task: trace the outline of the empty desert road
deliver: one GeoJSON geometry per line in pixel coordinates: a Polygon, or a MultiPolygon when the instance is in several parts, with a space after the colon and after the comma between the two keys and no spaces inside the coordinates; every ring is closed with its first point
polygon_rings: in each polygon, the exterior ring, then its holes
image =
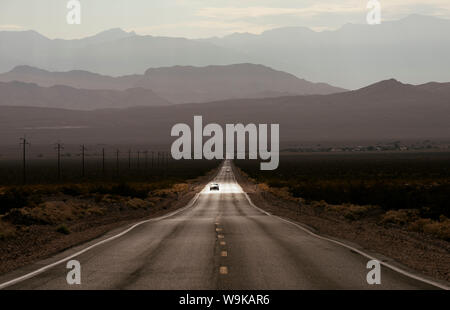
{"type": "Polygon", "coordinates": [[[1,277],[0,285],[62,259],[62,262],[35,275],[7,285],[6,289],[231,289],[436,289],[436,287],[391,270],[387,267],[381,266],[381,285],[368,285],[366,279],[367,272],[366,265],[369,259],[340,245],[316,237],[293,225],[259,210],[250,203],[242,189],[236,182],[229,162],[224,162],[214,181],[220,184],[220,191],[210,191],[207,186],[190,206],[173,215],[144,223],[115,239],[96,246],[75,257],[81,264],[81,285],[68,285],[66,279],[67,271],[64,258],[103,239],[96,240],[76,249],[72,249],[46,260],[1,277]]]}

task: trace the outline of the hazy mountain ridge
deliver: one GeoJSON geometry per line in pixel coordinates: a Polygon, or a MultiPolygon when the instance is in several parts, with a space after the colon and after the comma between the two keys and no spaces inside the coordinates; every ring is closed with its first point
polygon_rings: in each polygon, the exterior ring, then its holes
{"type": "Polygon", "coordinates": [[[397,21],[386,21],[376,26],[348,24],[335,31],[316,32],[304,27],[293,27],[269,30],[259,35],[249,34],[235,34],[221,38],[215,38],[196,40],[177,38],[142,36],[117,29],[110,30],[91,37],[78,40],[51,40],[33,31],[15,32],[0,31],[0,72],[8,71],[18,65],[28,65],[54,71],[86,70],[103,74],[117,76],[142,73],[145,68],[153,67],[227,65],[239,63],[257,63],[296,75],[311,81],[320,81],[346,88],[353,89],[392,77],[414,84],[421,84],[430,81],[450,81],[450,70],[442,70],[450,66],[450,42],[448,38],[450,31],[450,20],[425,16],[413,15],[397,21]]]}
{"type": "Polygon", "coordinates": [[[34,31],[0,31],[0,72],[8,71],[16,66],[25,65],[41,68],[52,71],[85,70],[114,76],[141,73],[145,68],[178,65],[190,65],[203,66],[213,64],[229,64],[245,62],[250,59],[243,54],[206,42],[199,42],[182,38],[176,38],[145,36],[141,36],[119,30],[114,31],[108,30],[94,36],[75,40],[48,39],[34,31]]]}
{"type": "Polygon", "coordinates": [[[150,90],[142,88],[131,88],[123,91],[111,90],[102,90],[80,89],[62,85],[57,85],[49,87],[41,87],[35,84],[14,81],[6,83],[0,81],[0,105],[5,106],[20,106],[43,107],[64,108],[76,110],[92,110],[104,108],[123,108],[135,106],[147,106],[166,105],[170,104],[168,101],[158,96],[150,90]]]}
{"type": "Polygon", "coordinates": [[[298,78],[293,75],[266,67],[247,63],[222,66],[208,66],[204,67],[182,66],[155,68],[150,68],[142,75],[135,75],[116,77],[107,76],[80,70],[65,72],[53,72],[28,66],[18,66],[9,72],[0,74],[0,82],[19,81],[37,84],[44,87],[48,87],[56,85],[64,85],[84,89],[101,89],[122,90],[139,87],[152,90],[161,97],[173,103],[204,102],[240,98],[254,98],[275,97],[285,95],[326,94],[341,92],[346,90],[323,83],[314,83],[298,78]]]}
{"type": "Polygon", "coordinates": [[[353,89],[392,77],[415,84],[422,84],[431,80],[444,81],[450,81],[450,70],[442,70],[443,67],[450,67],[450,42],[448,38],[450,34],[450,20],[428,16],[412,15],[398,21],[387,21],[375,26],[364,24],[346,24],[337,30],[316,32],[304,27],[292,27],[269,30],[259,35],[247,34],[236,34],[220,38],[214,38],[202,40],[220,46],[229,48],[252,55],[256,62],[260,62],[271,67],[298,75],[312,81],[322,81],[342,87],[353,89]]]}

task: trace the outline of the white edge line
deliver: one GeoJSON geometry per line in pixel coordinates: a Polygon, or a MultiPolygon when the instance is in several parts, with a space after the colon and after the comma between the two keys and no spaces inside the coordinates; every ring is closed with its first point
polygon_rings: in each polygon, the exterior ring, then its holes
{"type": "Polygon", "coordinates": [[[380,262],[380,264],[390,269],[403,275],[411,278],[425,283],[439,288],[445,290],[450,290],[450,287],[444,285],[418,276],[394,266],[390,264],[377,259],[374,257],[362,251],[344,243],[316,234],[308,229],[294,222],[278,216],[272,214],[256,206],[251,200],[247,193],[243,190],[242,190],[250,205],[266,215],[274,217],[280,220],[293,225],[311,235],[317,238],[331,242],[337,244],[353,251],[371,260],[376,260],[380,262]]]}
{"type": "Polygon", "coordinates": [[[126,234],[134,229],[139,226],[146,223],[151,222],[162,220],[175,215],[186,210],[194,205],[203,190],[194,196],[188,204],[184,207],[173,212],[157,218],[154,218],[142,221],[135,224],[129,228],[118,234],[101,241],[90,246],[71,255],[41,268],[29,273],[1,284],[0,285],[0,289],[3,289],[9,286],[19,283],[23,281],[31,278],[56,266],[63,263],[84,253],[98,246],[116,239],[126,234]]]}

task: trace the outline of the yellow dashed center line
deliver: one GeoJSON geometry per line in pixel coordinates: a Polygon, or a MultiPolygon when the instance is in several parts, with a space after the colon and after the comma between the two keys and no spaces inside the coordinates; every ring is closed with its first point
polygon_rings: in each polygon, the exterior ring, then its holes
{"type": "MultiPolygon", "coordinates": [[[[219,271],[221,275],[225,275],[228,274],[228,268],[225,266],[221,266],[219,269],[219,271]]],[[[225,246],[227,242],[223,241],[224,237],[224,235],[223,234],[219,234],[217,235],[218,239],[223,239],[218,243],[222,246],[225,246]]],[[[228,252],[226,250],[222,250],[220,253],[221,257],[226,257],[228,256],[228,252]]],[[[223,229],[219,227],[216,227],[216,231],[217,233],[222,232],[223,229]]],[[[217,226],[221,223],[217,222],[216,221],[216,226],[217,226]]]]}
{"type": "Polygon", "coordinates": [[[221,266],[219,270],[219,271],[221,275],[225,275],[228,274],[228,268],[225,266],[221,266]]]}

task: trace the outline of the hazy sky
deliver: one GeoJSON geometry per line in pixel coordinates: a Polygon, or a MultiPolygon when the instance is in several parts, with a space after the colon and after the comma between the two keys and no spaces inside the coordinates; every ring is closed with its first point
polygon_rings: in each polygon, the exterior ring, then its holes
{"type": "MultiPolygon", "coordinates": [[[[94,34],[112,28],[118,28],[143,34],[197,38],[220,36],[236,32],[259,33],[268,29],[287,26],[306,26],[316,30],[335,29],[347,23],[365,23],[368,0],[173,0],[80,0],[82,7],[82,25],[70,25],[66,24],[67,4],[68,0],[0,0],[0,30],[24,30],[33,29],[51,38],[78,38],[94,34]]],[[[422,14],[450,18],[450,0],[379,0],[382,10],[382,16],[384,20],[398,19],[411,14],[422,14]]]]}

